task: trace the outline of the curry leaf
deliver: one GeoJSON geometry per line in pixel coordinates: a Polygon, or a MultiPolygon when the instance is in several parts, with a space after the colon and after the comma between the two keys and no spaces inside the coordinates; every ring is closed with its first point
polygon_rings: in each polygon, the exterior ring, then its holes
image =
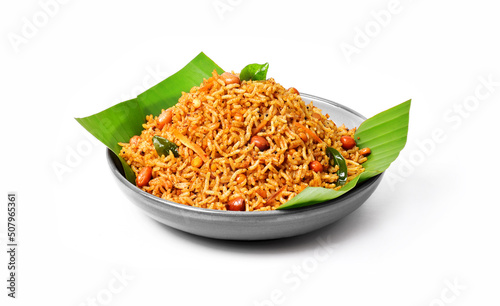
{"type": "Polygon", "coordinates": [[[162,137],[155,135],[157,136],[153,136],[152,140],[156,151],[159,156],[163,156],[161,155],[167,156],[172,152],[175,157],[179,157],[178,148],[178,146],[174,143],[162,137]]]}
{"type": "Polygon", "coordinates": [[[267,73],[269,66],[268,62],[264,64],[250,64],[244,67],[241,72],[240,75],[240,80],[242,81],[257,80],[266,80],[267,73]]]}
{"type": "Polygon", "coordinates": [[[337,172],[338,178],[337,182],[337,186],[344,186],[347,180],[347,167],[346,162],[343,156],[335,149],[331,147],[327,147],[326,149],[326,153],[329,158],[329,162],[332,167],[339,166],[339,168],[337,172]]]}

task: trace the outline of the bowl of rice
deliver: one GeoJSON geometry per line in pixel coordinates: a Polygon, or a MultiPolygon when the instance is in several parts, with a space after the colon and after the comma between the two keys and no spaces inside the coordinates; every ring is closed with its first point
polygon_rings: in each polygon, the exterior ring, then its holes
{"type": "Polygon", "coordinates": [[[283,238],[304,234],[326,226],[349,214],[361,206],[374,191],[382,179],[382,175],[370,178],[339,198],[310,206],[284,210],[277,209],[309,186],[329,188],[337,190],[364,171],[363,163],[370,152],[368,148],[358,148],[354,141],[354,131],[366,118],[352,109],[331,101],[299,92],[294,88],[285,88],[271,78],[264,81],[240,81],[237,73],[216,74],[215,70],[212,76],[182,95],[175,106],[147,116],[141,134],[133,136],[128,143],[121,143],[120,157],[128,163],[136,175],[135,185],[127,180],[120,159],[111,151],[107,150],[107,160],[117,182],[128,198],[153,219],[179,230],[206,237],[231,240],[259,240],[283,238]],[[333,148],[346,160],[346,171],[342,177],[338,166],[331,162],[325,148],[333,148]],[[353,141],[354,145],[347,144],[346,139],[353,141]]]}

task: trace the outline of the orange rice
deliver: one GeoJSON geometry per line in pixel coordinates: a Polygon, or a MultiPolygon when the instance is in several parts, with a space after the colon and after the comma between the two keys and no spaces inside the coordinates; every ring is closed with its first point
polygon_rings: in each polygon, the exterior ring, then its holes
{"type": "Polygon", "coordinates": [[[338,126],[312,104],[306,105],[294,88],[286,89],[271,78],[265,81],[244,81],[226,85],[225,79],[214,71],[213,76],[180,97],[178,103],[171,108],[172,120],[161,128],[159,117],[148,115],[139,139],[130,143],[120,143],[122,149],[120,153],[137,175],[145,166],[152,169],[151,180],[141,189],[156,196],[182,204],[209,209],[227,210],[231,201],[239,198],[244,200],[244,211],[274,210],[309,186],[339,189],[336,185],[338,166],[331,167],[324,149],[328,146],[333,147],[345,157],[348,169],[348,182],[363,171],[362,164],[367,158],[360,154],[357,146],[348,150],[342,149],[341,137],[347,135],[354,138],[355,129],[347,129],[344,125],[338,126]],[[177,144],[180,156],[176,157],[171,153],[167,156],[157,156],[152,140],[155,134],[177,144]],[[262,151],[250,140],[255,135],[265,137],[270,148],[262,151]],[[312,161],[318,161],[324,170],[317,172],[309,168],[312,161]]]}

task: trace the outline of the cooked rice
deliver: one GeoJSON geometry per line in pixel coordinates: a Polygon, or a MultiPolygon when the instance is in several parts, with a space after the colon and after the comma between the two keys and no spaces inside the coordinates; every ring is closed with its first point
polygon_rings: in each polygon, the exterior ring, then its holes
{"type": "Polygon", "coordinates": [[[345,135],[354,136],[355,129],[348,129],[343,125],[339,127],[312,104],[306,105],[299,95],[275,82],[272,78],[265,81],[244,81],[239,84],[226,85],[221,77],[214,71],[212,77],[182,95],[173,109],[172,123],[165,125],[162,129],[158,129],[158,116],[147,115],[138,146],[123,142],[120,156],[124,158],[136,174],[146,165],[152,168],[151,181],[141,189],[156,196],[179,203],[209,209],[227,210],[227,202],[240,196],[245,199],[246,211],[272,210],[291,199],[308,186],[340,189],[336,185],[338,167],[329,166],[329,159],[325,152],[327,146],[333,147],[341,153],[346,160],[348,169],[348,182],[363,171],[362,164],[367,158],[360,154],[357,146],[349,150],[343,150],[340,138],[345,135]],[[177,144],[180,157],[176,157],[171,153],[167,156],[158,156],[151,141],[156,134],[177,144]],[[198,154],[183,144],[174,134],[174,129],[202,148],[209,159],[199,167],[192,166],[192,161],[198,154]],[[256,134],[267,139],[270,145],[268,150],[261,151],[250,142],[253,132],[264,120],[268,123],[256,134]],[[324,141],[320,143],[308,135],[305,143],[298,135],[305,132],[295,125],[295,121],[307,127],[324,141]],[[314,160],[319,161],[325,170],[319,173],[309,169],[309,165],[314,160]],[[279,191],[277,197],[271,199],[279,191]]]}

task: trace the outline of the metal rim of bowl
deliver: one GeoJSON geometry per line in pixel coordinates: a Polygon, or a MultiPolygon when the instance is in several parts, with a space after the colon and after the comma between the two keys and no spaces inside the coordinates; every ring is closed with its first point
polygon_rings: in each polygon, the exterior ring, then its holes
{"type": "MultiPolygon", "coordinates": [[[[124,175],[122,169],[117,168],[117,163],[121,166],[119,159],[109,148],[106,152],[108,164],[112,172],[119,181],[130,190],[140,195],[149,199],[148,204],[154,206],[155,209],[166,210],[165,205],[169,205],[177,208],[199,214],[215,216],[230,215],[234,216],[254,218],[257,216],[277,216],[287,214],[303,213],[305,211],[310,211],[320,209],[346,199],[355,194],[357,190],[368,188],[383,178],[383,173],[369,179],[358,185],[350,191],[335,199],[312,205],[303,207],[284,210],[258,211],[251,212],[241,211],[226,211],[195,207],[178,203],[160,198],[142,190],[127,180],[124,175]]],[[[308,99],[315,100],[330,104],[347,111],[365,120],[367,119],[358,112],[350,108],[338,103],[312,95],[301,93],[301,97],[308,99]]]]}

